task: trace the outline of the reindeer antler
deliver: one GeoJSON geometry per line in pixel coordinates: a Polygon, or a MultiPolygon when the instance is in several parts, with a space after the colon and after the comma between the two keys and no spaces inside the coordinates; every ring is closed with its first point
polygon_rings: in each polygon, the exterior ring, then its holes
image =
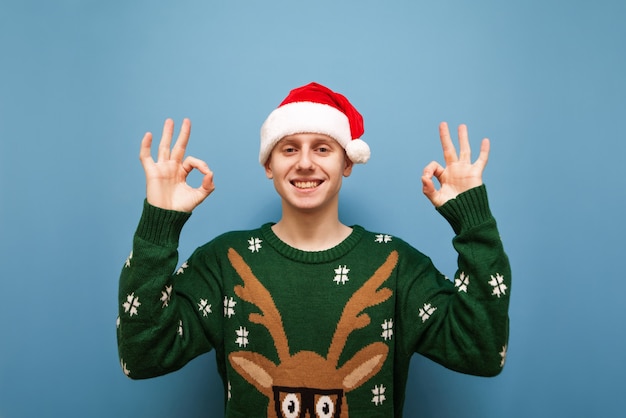
{"type": "Polygon", "coordinates": [[[384,262],[360,289],[355,292],[345,306],[333,337],[328,353],[327,360],[336,365],[347,341],[348,336],[352,331],[363,328],[369,324],[371,320],[369,315],[361,312],[367,308],[382,303],[392,295],[392,291],[387,288],[378,289],[390,276],[392,271],[395,267],[398,259],[398,255],[397,251],[392,251],[384,262]]]}
{"type": "Polygon", "coordinates": [[[248,316],[250,321],[261,325],[267,328],[273,339],[280,361],[282,362],[290,357],[288,342],[280,313],[276,307],[272,297],[268,290],[261,284],[245,261],[233,248],[228,250],[228,257],[232,265],[244,282],[244,286],[237,285],[234,289],[237,296],[246,301],[255,305],[261,310],[262,314],[252,313],[248,316]]]}

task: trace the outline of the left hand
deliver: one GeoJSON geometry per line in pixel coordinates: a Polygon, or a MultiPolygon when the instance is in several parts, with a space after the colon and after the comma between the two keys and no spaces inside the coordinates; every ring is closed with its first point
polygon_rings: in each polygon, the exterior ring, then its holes
{"type": "Polygon", "coordinates": [[[473,164],[471,160],[471,153],[466,125],[459,125],[458,132],[460,152],[458,156],[450,135],[447,123],[443,121],[439,126],[439,131],[446,168],[442,167],[438,162],[433,161],[425,167],[422,176],[423,194],[431,201],[435,207],[439,207],[463,192],[483,184],[482,175],[488,160],[490,141],[486,138],[482,141],[478,158],[473,164]],[[440,185],[438,191],[433,181],[433,176],[437,179],[440,185]]]}

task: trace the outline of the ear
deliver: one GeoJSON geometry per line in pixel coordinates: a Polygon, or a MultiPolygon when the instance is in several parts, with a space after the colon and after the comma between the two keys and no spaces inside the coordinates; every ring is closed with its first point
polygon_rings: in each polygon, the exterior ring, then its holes
{"type": "Polygon", "coordinates": [[[343,176],[346,177],[350,176],[354,164],[345,154],[345,165],[343,173],[343,176]]]}
{"type": "Polygon", "coordinates": [[[342,382],[344,390],[347,392],[357,388],[379,372],[388,354],[388,346],[381,342],[377,342],[369,345],[360,350],[357,354],[344,364],[338,372],[343,378],[342,382]]]}
{"type": "Polygon", "coordinates": [[[271,159],[271,154],[267,159],[264,165],[266,175],[268,179],[273,179],[273,173],[270,165],[271,159]]]}
{"type": "Polygon", "coordinates": [[[233,368],[247,381],[254,386],[262,393],[271,398],[272,393],[273,376],[276,369],[276,365],[265,357],[257,353],[240,351],[242,352],[234,352],[229,355],[229,360],[233,368]]]}

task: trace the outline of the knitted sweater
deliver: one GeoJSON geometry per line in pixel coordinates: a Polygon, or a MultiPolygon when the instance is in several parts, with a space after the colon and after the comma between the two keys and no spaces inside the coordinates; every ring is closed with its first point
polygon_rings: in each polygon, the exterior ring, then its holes
{"type": "Polygon", "coordinates": [[[438,209],[457,233],[452,242],[458,253],[458,270],[451,282],[434,267],[430,259],[396,236],[367,231],[355,225],[350,236],[337,246],[326,251],[305,252],[286,245],[272,231],[270,223],[254,230],[230,232],[216,238],[196,250],[178,269],[177,249],[180,232],[189,214],[159,209],[146,203],[134,240],[133,249],[121,272],[119,297],[118,344],[122,370],[133,379],[154,377],[179,369],[195,357],[215,348],[217,364],[225,389],[226,417],[299,416],[341,417],[401,417],[410,358],[415,351],[451,369],[465,373],[486,376],[497,375],[503,367],[507,349],[510,270],[487,199],[484,185],[467,191],[438,209]]]}

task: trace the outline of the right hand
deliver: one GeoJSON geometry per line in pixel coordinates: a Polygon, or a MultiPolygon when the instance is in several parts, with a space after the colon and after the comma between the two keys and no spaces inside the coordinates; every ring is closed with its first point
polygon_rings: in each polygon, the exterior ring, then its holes
{"type": "Polygon", "coordinates": [[[174,130],[174,123],[172,119],[167,119],[164,124],[161,140],[158,149],[158,158],[155,163],[151,155],[152,134],[148,131],[141,140],[140,159],[146,175],[147,197],[148,203],[159,208],[183,212],[192,212],[215,188],[213,181],[213,174],[206,163],[199,159],[189,156],[183,160],[191,129],[191,123],[189,119],[184,119],[180,132],[175,144],[171,148],[171,143],[174,130]],[[203,174],[202,184],[197,188],[193,188],[187,184],[186,179],[189,174],[195,168],[203,174]]]}

